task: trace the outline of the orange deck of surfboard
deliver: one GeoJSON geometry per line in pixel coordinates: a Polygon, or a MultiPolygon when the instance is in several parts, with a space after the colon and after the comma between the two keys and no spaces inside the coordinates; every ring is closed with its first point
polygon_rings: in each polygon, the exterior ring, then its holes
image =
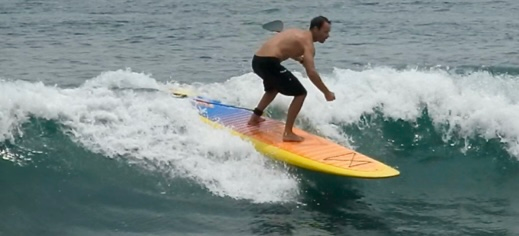
{"type": "Polygon", "coordinates": [[[284,129],[284,123],[264,116],[266,120],[257,126],[251,126],[246,123],[251,116],[251,111],[223,104],[215,100],[208,100],[196,99],[196,106],[199,108],[201,116],[209,123],[223,127],[227,127],[231,129],[233,133],[253,142],[257,150],[266,155],[299,167],[330,174],[362,178],[385,178],[398,176],[400,172],[381,162],[353,150],[349,149],[329,140],[314,134],[309,133],[296,127],[294,129],[295,133],[306,138],[303,142],[298,143],[294,142],[282,142],[282,133],[284,129]]]}

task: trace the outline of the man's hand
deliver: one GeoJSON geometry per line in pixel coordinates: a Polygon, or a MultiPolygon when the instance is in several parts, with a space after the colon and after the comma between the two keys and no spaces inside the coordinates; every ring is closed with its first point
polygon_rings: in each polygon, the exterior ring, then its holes
{"type": "Polygon", "coordinates": [[[335,100],[335,96],[334,93],[329,91],[329,92],[325,94],[325,97],[327,101],[331,101],[335,100]]]}

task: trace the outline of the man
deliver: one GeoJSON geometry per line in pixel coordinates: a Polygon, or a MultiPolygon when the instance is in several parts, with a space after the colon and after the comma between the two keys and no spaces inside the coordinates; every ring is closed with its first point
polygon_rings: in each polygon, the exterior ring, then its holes
{"type": "Polygon", "coordinates": [[[300,62],[304,67],[308,76],[312,82],[324,95],[327,101],[331,101],[335,100],[335,95],[326,86],[322,81],[314,66],[314,57],[315,53],[314,42],[324,43],[329,36],[331,26],[331,22],[325,17],[319,16],[311,19],[309,30],[293,29],[287,29],[277,34],[264,43],[255,54],[252,60],[252,66],[253,70],[258,76],[262,78],[265,92],[254,111],[248,123],[250,125],[257,125],[264,120],[261,116],[265,108],[271,103],[278,93],[288,96],[294,96],[294,97],[289,107],[283,137],[283,141],[290,142],[299,142],[303,141],[303,137],[296,135],[293,131],[293,126],[296,118],[303,104],[307,91],[299,81],[293,74],[280,64],[281,62],[291,58],[300,62]]]}

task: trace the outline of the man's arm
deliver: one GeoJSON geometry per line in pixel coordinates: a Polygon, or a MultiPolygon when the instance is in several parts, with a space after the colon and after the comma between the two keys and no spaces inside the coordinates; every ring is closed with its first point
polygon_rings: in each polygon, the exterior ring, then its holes
{"type": "Polygon", "coordinates": [[[305,69],[308,76],[312,82],[322,93],[326,95],[326,94],[331,93],[330,92],[326,86],[322,81],[319,74],[318,73],[315,68],[314,59],[314,50],[315,50],[312,44],[308,45],[308,43],[305,47],[304,53],[303,55],[304,59],[302,63],[305,69]]]}

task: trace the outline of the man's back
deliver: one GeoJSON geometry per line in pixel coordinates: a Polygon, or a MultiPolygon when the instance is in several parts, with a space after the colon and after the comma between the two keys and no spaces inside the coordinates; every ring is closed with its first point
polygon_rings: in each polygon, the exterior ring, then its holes
{"type": "Polygon", "coordinates": [[[312,41],[311,36],[308,31],[297,29],[288,29],[277,34],[265,42],[256,53],[256,55],[261,56],[276,57],[283,61],[290,58],[300,57],[304,52],[304,45],[307,43],[312,41]]]}

